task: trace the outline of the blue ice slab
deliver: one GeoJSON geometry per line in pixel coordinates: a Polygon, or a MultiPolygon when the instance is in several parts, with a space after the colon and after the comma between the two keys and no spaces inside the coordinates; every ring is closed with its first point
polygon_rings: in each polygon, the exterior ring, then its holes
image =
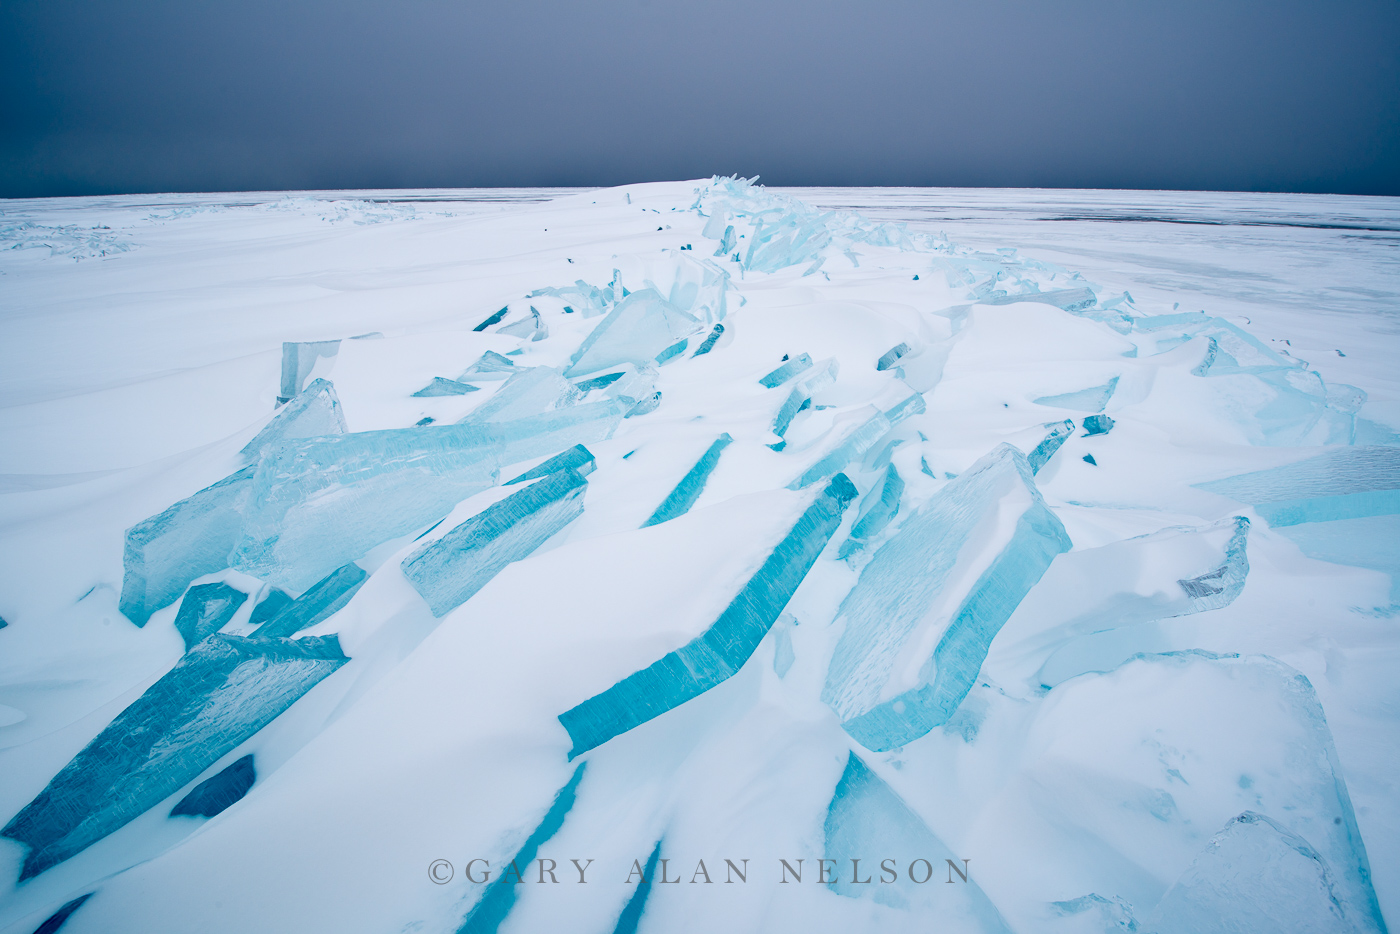
{"type": "Polygon", "coordinates": [[[659,524],[683,515],[690,510],[700,495],[710,475],[717,465],[722,452],[734,439],[727,433],[723,433],[705,452],[697,462],[648,519],[643,524],[643,528],[659,524]]]}
{"type": "Polygon", "coordinates": [[[582,513],[586,482],[575,470],[567,469],[551,474],[497,502],[458,525],[437,540],[419,548],[402,562],[402,572],[439,618],[465,602],[510,563],[525,558],[582,513]]]}
{"type": "Polygon", "coordinates": [[[340,340],[310,342],[283,342],[280,393],[277,400],[279,404],[287,403],[300,393],[306,380],[312,373],[319,359],[335,357],[338,353],[340,340]]]}
{"type": "Polygon", "coordinates": [[[1046,436],[1032,451],[1028,456],[1028,461],[1032,474],[1036,474],[1073,433],[1075,423],[1071,420],[1066,420],[1062,422],[1046,425],[1050,430],[1046,436]]]}
{"type": "Polygon", "coordinates": [[[683,339],[668,347],[656,356],[655,361],[658,366],[663,365],[669,361],[679,356],[684,352],[688,345],[688,337],[683,339]]]}
{"type": "Polygon", "coordinates": [[[559,791],[540,823],[529,836],[509,864],[501,868],[494,881],[483,885],[482,897],[471,910],[458,930],[458,934],[495,934],[515,904],[519,891],[517,887],[524,879],[541,846],[559,831],[576,800],[578,787],[588,763],[580,763],[570,779],[559,791]]]}
{"type": "Polygon", "coordinates": [[[867,898],[897,909],[908,909],[929,897],[929,886],[938,885],[931,894],[938,899],[940,919],[967,921],[968,926],[957,925],[957,929],[1010,934],[1002,917],[974,880],[962,881],[971,868],[954,854],[904,801],[852,751],[830,801],[824,824],[824,858],[837,864],[827,884],[835,894],[850,898],[867,898]],[[948,889],[945,876],[954,880],[955,889],[948,889]],[[892,864],[882,873],[881,861],[892,864]]]}
{"type": "Polygon", "coordinates": [[[758,380],[764,388],[773,388],[800,374],[811,368],[812,360],[808,354],[804,353],[787,361],[758,380]]]}
{"type": "Polygon", "coordinates": [[[519,337],[529,337],[533,340],[540,340],[548,337],[548,330],[536,308],[530,306],[530,314],[513,324],[504,326],[497,329],[496,333],[519,337]]]}
{"type": "Polygon", "coordinates": [[[493,351],[486,351],[478,361],[470,366],[457,377],[457,381],[468,381],[479,382],[504,380],[521,371],[510,358],[493,351]]]}
{"type": "MultiPolygon", "coordinates": [[[[621,913],[612,934],[636,934],[655,878],[655,871],[663,841],[658,841],[646,863],[636,889],[621,913]]],[[[728,229],[732,232],[732,227],[728,229]]]]}
{"type": "Polygon", "coordinates": [[[33,934],[56,934],[64,925],[74,912],[84,904],[96,892],[89,892],[67,902],[45,920],[39,927],[34,930],[33,934]]]}
{"type": "Polygon", "coordinates": [[[1249,934],[1266,931],[1350,934],[1385,931],[1384,923],[1349,905],[1341,895],[1333,866],[1304,839],[1262,814],[1246,811],[1230,822],[1197,857],[1156,906],[1144,927],[1155,934],[1249,934]]]}
{"type": "Polygon", "coordinates": [[[840,715],[843,728],[865,747],[879,752],[902,746],[948,721],[973,685],[993,637],[1058,554],[1072,547],[1063,527],[1041,498],[1024,455],[1004,443],[938,492],[921,509],[904,520],[898,532],[877,550],[837,613],[846,623],[831,661],[822,699],[840,715]],[[900,680],[911,663],[902,657],[916,645],[932,644],[935,634],[938,642],[912,685],[900,680]],[[962,583],[974,573],[980,574],[972,584],[962,583]]]}
{"type": "Polygon", "coordinates": [[[420,529],[445,516],[457,503],[493,485],[500,466],[558,452],[574,444],[598,442],[610,436],[627,410],[621,401],[609,399],[512,421],[386,430],[285,443],[261,462],[254,485],[254,507],[232,557],[237,568],[292,591],[303,590],[336,568],[357,559],[381,543],[420,529]]]}
{"type": "Polygon", "coordinates": [[[274,618],[293,602],[293,598],[286,592],[277,588],[270,588],[267,594],[253,609],[249,622],[250,626],[257,626],[274,618]]]}
{"type": "Polygon", "coordinates": [[[881,356],[877,362],[876,367],[877,371],[886,371],[897,365],[899,360],[909,353],[911,349],[907,343],[900,343],[881,356]]]}
{"type": "Polygon", "coordinates": [[[1033,400],[1035,404],[1091,412],[1102,412],[1115,391],[1120,378],[1115,376],[1103,385],[1073,392],[1041,397],[1033,400]]]}
{"type": "Polygon", "coordinates": [[[1323,561],[1380,571],[1391,576],[1390,602],[1393,606],[1400,605],[1400,515],[1380,515],[1323,522],[1310,522],[1279,528],[1280,533],[1295,543],[1305,555],[1323,561]]]}
{"type": "Polygon", "coordinates": [[[667,301],[654,289],[644,289],[631,293],[614,307],[608,315],[595,326],[572,357],[565,374],[570,377],[581,376],[624,363],[641,366],[654,360],[658,354],[680,340],[693,334],[702,324],[699,320],[667,301]]]}
{"type": "Polygon", "coordinates": [[[176,600],[194,579],[229,567],[229,554],[243,532],[244,516],[254,485],[255,468],[250,466],[196,493],[130,528],[125,535],[124,574],[119,610],[135,624],[143,627],[152,613],[176,600]]]}
{"type": "Polygon", "coordinates": [[[838,472],[849,464],[860,460],[893,426],[911,415],[925,411],[925,404],[921,395],[914,394],[897,404],[888,411],[876,414],[857,428],[830,452],[815,463],[796,480],[789,484],[789,489],[801,489],[838,472]]]}
{"type": "Polygon", "coordinates": [[[346,605],[367,579],[368,575],[363,569],[352,563],[339,568],[312,587],[255,631],[254,637],[259,639],[284,638],[323,622],[346,605]]]}
{"type": "Polygon", "coordinates": [[[1026,302],[1048,304],[1072,312],[1082,311],[1092,307],[1097,299],[1089,288],[1077,288],[1015,294],[999,294],[995,292],[977,300],[981,304],[995,306],[1026,302]]]}
{"type": "Polygon", "coordinates": [[[534,479],[571,468],[581,477],[591,474],[596,467],[596,461],[591,452],[584,445],[575,446],[506,482],[506,486],[534,479]]]}
{"type": "Polygon", "coordinates": [[[707,354],[711,351],[726,329],[723,324],[716,324],[710,333],[699,346],[692,357],[696,357],[707,354]]]}
{"type": "Polygon", "coordinates": [[[772,431],[780,437],[784,436],[786,431],[798,413],[811,406],[811,395],[804,387],[798,386],[793,388],[776,415],[772,431]]]}
{"type": "Polygon", "coordinates": [[[463,419],[463,423],[505,422],[528,417],[570,406],[577,400],[580,391],[555,368],[540,366],[519,371],[509,377],[500,389],[463,419]]]}
{"type": "Polygon", "coordinates": [[[1082,424],[1085,431],[1084,437],[1108,434],[1115,425],[1115,420],[1109,416],[1100,414],[1085,417],[1082,424]]]}
{"type": "Polygon", "coordinates": [[[317,378],[287,403],[261,431],[239,452],[245,464],[256,462],[264,450],[283,440],[345,433],[347,427],[334,386],[329,381],[317,378]]]}
{"type": "Polygon", "coordinates": [[[214,817],[246,796],[256,780],[254,756],[250,754],[240,758],[212,777],[199,784],[175,805],[169,816],[191,816],[214,817]]]}
{"type": "Polygon", "coordinates": [[[841,522],[844,510],[858,493],[844,473],[834,477],[712,626],[690,643],[558,716],[573,741],[571,759],[706,692],[735,674],[750,657],[794,593],[841,522]]]}
{"type": "Polygon", "coordinates": [[[617,372],[579,381],[575,385],[581,394],[592,390],[606,387],[624,376],[624,372],[617,372]]]}
{"type": "Polygon", "coordinates": [[[183,639],[187,650],[196,643],[218,631],[230,621],[247,598],[247,594],[224,583],[213,583],[190,587],[182,599],[174,624],[183,639]]]}
{"type": "Polygon", "coordinates": [[[1301,462],[1194,485],[1198,488],[1254,506],[1257,513],[1273,527],[1383,515],[1400,514],[1400,449],[1386,446],[1341,448],[1301,462]]]}
{"type": "Polygon", "coordinates": [[[479,390],[474,385],[440,377],[434,377],[427,386],[413,393],[413,397],[435,397],[464,395],[479,390]]]}
{"type": "Polygon", "coordinates": [[[509,310],[508,304],[487,318],[478,325],[473,328],[473,331],[478,332],[484,331],[489,327],[500,322],[507,314],[509,310]]]}
{"type": "Polygon", "coordinates": [[[855,523],[848,539],[841,547],[839,557],[844,558],[861,550],[867,542],[886,528],[896,514],[905,485],[893,464],[887,464],[884,480],[871,490],[862,503],[859,517],[855,523]]]}
{"type": "Polygon", "coordinates": [[[67,859],[121,827],[164,800],[279,715],[316,684],[347,662],[335,637],[263,641],[216,634],[198,643],[166,674],[121,713],[50,781],[47,787],[0,831],[29,847],[20,878],[25,880],[67,859]]]}

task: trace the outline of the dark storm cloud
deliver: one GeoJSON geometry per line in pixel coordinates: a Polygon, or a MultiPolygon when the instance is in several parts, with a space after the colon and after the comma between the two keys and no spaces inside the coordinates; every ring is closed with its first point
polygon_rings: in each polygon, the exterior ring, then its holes
{"type": "Polygon", "coordinates": [[[1392,0],[1333,2],[939,0],[620,2],[401,2],[229,0],[9,0],[0,6],[0,194],[11,196],[137,191],[429,186],[599,185],[739,172],[776,184],[1110,187],[1292,190],[1400,194],[1400,4],[1392,0]]]}

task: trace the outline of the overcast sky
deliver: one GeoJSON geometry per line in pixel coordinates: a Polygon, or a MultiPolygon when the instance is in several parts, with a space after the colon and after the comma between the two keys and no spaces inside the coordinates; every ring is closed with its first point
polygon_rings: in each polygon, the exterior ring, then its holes
{"type": "Polygon", "coordinates": [[[1400,194],[1400,0],[860,0],[599,0],[571,3],[548,0],[2,0],[0,9],[0,196],[130,192],[372,187],[602,185],[739,173],[777,185],[926,185],[1224,189],[1400,194]]]}

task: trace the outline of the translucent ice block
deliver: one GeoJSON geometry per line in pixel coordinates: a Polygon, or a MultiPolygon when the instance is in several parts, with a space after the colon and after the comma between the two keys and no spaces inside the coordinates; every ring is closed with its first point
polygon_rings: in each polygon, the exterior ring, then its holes
{"type": "Polygon", "coordinates": [[[725,331],[724,324],[716,324],[710,333],[703,341],[692,356],[697,357],[703,355],[708,354],[725,331]]]}
{"type": "Polygon", "coordinates": [[[247,594],[222,583],[212,583],[191,587],[186,591],[175,620],[175,627],[184,640],[186,649],[224,627],[232,618],[247,598],[247,594]]]}
{"type": "Polygon", "coordinates": [[[255,639],[284,638],[320,623],[344,607],[364,583],[368,576],[365,571],[355,564],[347,564],[320,581],[254,632],[255,639]]]}
{"type": "Polygon", "coordinates": [[[1048,425],[1050,431],[1029,455],[1028,460],[1032,474],[1038,473],[1045,464],[1073,433],[1074,425],[1072,420],[1065,421],[1048,425]]]}
{"type": "Polygon", "coordinates": [[[50,782],[0,833],[29,847],[20,878],[25,880],[71,857],[158,804],[279,715],[307,691],[346,662],[335,637],[263,641],[216,634],[200,642],[82,750],[50,782]]]}
{"type": "Polygon", "coordinates": [[[1264,931],[1350,934],[1365,930],[1380,930],[1368,919],[1355,917],[1339,896],[1334,874],[1326,859],[1303,839],[1264,815],[1246,811],[1219,832],[1156,906],[1144,928],[1156,934],[1253,934],[1264,931]]]}
{"type": "Polygon", "coordinates": [[[891,427],[911,415],[925,411],[925,404],[921,395],[915,393],[886,412],[879,412],[858,427],[830,452],[814,464],[796,480],[789,484],[789,489],[800,489],[836,473],[855,461],[859,461],[891,427]]]}
{"type": "Polygon", "coordinates": [[[1253,505],[1260,516],[1273,527],[1400,513],[1400,449],[1386,446],[1341,448],[1297,463],[1195,485],[1201,489],[1253,505]]]}
{"type": "Polygon", "coordinates": [[[287,403],[301,392],[306,379],[312,374],[318,359],[334,357],[338,354],[340,340],[313,342],[283,342],[283,349],[279,403],[287,403]]]}
{"type": "Polygon", "coordinates": [[[293,602],[293,598],[286,592],[277,588],[270,588],[267,594],[253,609],[249,622],[250,626],[256,626],[274,618],[293,602]]]}
{"type": "Polygon", "coordinates": [[[464,395],[471,392],[478,391],[478,387],[470,384],[440,377],[434,377],[427,386],[413,393],[413,397],[434,397],[464,395]]]}
{"type": "Polygon", "coordinates": [[[760,384],[766,388],[773,388],[800,374],[811,368],[812,360],[809,354],[803,353],[787,361],[764,376],[759,380],[760,384]]]}
{"type": "Polygon", "coordinates": [[[484,331],[489,327],[500,322],[505,317],[509,310],[509,306],[505,306],[484,320],[478,325],[473,328],[473,331],[478,332],[484,331]]]}
{"type": "Polygon", "coordinates": [[[595,458],[584,445],[575,446],[523,473],[503,485],[507,486],[545,476],[571,468],[581,477],[591,474],[596,466],[595,458]]]}
{"type": "Polygon", "coordinates": [[[136,626],[143,626],[153,612],[175,601],[195,578],[224,569],[229,566],[229,554],[242,534],[244,515],[254,483],[254,467],[249,466],[132,527],[126,532],[123,583],[119,608],[136,626]]]}
{"type": "Polygon", "coordinates": [[[1043,503],[1023,454],[1003,444],[941,490],[916,513],[905,519],[899,531],[876,552],[837,613],[844,626],[829,668],[822,699],[837,712],[847,733],[868,748],[882,752],[906,744],[949,720],[974,683],[993,637],[1056,556],[1072,547],[1062,525],[1043,503]]]}
{"type": "Polygon", "coordinates": [[[655,289],[642,289],[627,296],[592,330],[572,357],[566,375],[570,377],[582,376],[609,367],[628,362],[640,366],[654,360],[659,353],[676,342],[694,333],[702,325],[699,320],[667,301],[655,289]]]}
{"type": "Polygon", "coordinates": [[[750,657],[819,556],[840,523],[845,508],[856,496],[856,488],[843,473],[833,478],[717,620],[705,633],[673,652],[559,716],[573,742],[571,759],[705,692],[734,675],[750,657]]]}
{"type": "Polygon", "coordinates": [[[610,399],[604,402],[583,404],[515,421],[387,430],[285,443],[261,462],[255,483],[254,508],[232,558],[237,568],[295,592],[306,588],[338,567],[355,560],[385,541],[418,530],[445,516],[458,502],[493,485],[499,466],[557,452],[574,444],[596,442],[610,436],[627,410],[622,402],[610,399]]]}
{"type": "Polygon", "coordinates": [[[470,366],[456,380],[478,382],[503,380],[520,371],[509,358],[493,351],[486,351],[478,361],[470,366]]]}
{"type": "Polygon", "coordinates": [[[727,433],[723,433],[705,452],[697,462],[641,527],[647,527],[671,520],[688,512],[703,491],[706,482],[717,465],[722,452],[734,439],[727,433]]]}
{"type": "Polygon", "coordinates": [[[860,513],[848,539],[841,547],[839,557],[847,557],[864,547],[866,542],[880,533],[896,515],[905,484],[893,464],[887,464],[884,480],[871,490],[862,503],[860,513]]]}
{"type": "Polygon", "coordinates": [[[580,763],[570,779],[558,792],[547,812],[508,865],[501,868],[495,881],[482,886],[482,897],[471,910],[458,930],[458,934],[495,934],[515,904],[519,891],[514,881],[503,883],[499,880],[513,869],[515,878],[524,880],[530,864],[536,859],[540,847],[558,832],[576,800],[578,786],[588,763],[580,763]]]}
{"type": "Polygon", "coordinates": [[[1246,547],[1250,521],[1244,517],[1234,517],[1235,529],[1227,546],[1225,559],[1220,566],[1206,573],[1193,578],[1178,580],[1179,584],[1190,600],[1189,614],[1222,608],[1232,603],[1243,589],[1249,570],[1246,547]]]}
{"type": "Polygon", "coordinates": [[[811,394],[806,388],[799,386],[793,388],[776,415],[773,426],[773,432],[781,438],[790,426],[797,414],[811,406],[811,394]]]}
{"type": "Polygon", "coordinates": [[[1109,416],[1100,414],[1087,416],[1083,420],[1083,427],[1086,433],[1081,437],[1108,434],[1114,426],[1115,420],[1109,416]]]}
{"type": "Polygon", "coordinates": [[[910,352],[910,346],[906,343],[900,343],[880,357],[875,368],[879,371],[885,371],[897,365],[899,360],[910,352]]]}
{"type": "Polygon", "coordinates": [[[254,463],[265,449],[283,440],[344,433],[347,428],[334,387],[329,381],[317,378],[288,402],[276,415],[239,453],[245,463],[254,463]]]}
{"type": "Polygon", "coordinates": [[[668,347],[656,356],[655,362],[658,366],[663,365],[669,361],[681,355],[686,349],[688,345],[688,338],[684,338],[668,347]]]}
{"type": "Polygon", "coordinates": [[[540,366],[520,371],[509,377],[503,386],[492,396],[470,413],[463,421],[467,423],[502,422],[528,417],[570,406],[577,398],[580,391],[555,368],[540,366]]]}
{"type": "Polygon", "coordinates": [[[1113,377],[1106,384],[1078,391],[1036,398],[1033,403],[1040,405],[1064,408],[1090,412],[1101,412],[1107,404],[1116,388],[1120,377],[1113,377]]]}
{"type": "Polygon", "coordinates": [[[615,372],[592,378],[579,381],[574,385],[581,393],[585,393],[594,389],[599,389],[607,386],[621,378],[625,374],[622,372],[615,372]]]}
{"type": "Polygon", "coordinates": [[[838,895],[850,898],[868,898],[897,909],[928,908],[930,899],[936,899],[940,920],[961,922],[955,929],[986,932],[1010,932],[1000,915],[975,881],[961,879],[969,870],[902,799],[854,753],[849,753],[844,771],[834,791],[824,823],[824,857],[836,863],[827,886],[838,895]]]}
{"type": "Polygon", "coordinates": [[[214,817],[244,797],[256,781],[254,758],[251,754],[240,758],[215,775],[196,786],[172,809],[170,816],[193,816],[214,817]]]}
{"type": "Polygon", "coordinates": [[[583,512],[583,496],[587,483],[576,471],[566,469],[547,476],[497,502],[458,525],[438,540],[421,547],[402,562],[403,574],[430,606],[434,615],[440,617],[465,602],[510,563],[526,557],[583,512]]]}

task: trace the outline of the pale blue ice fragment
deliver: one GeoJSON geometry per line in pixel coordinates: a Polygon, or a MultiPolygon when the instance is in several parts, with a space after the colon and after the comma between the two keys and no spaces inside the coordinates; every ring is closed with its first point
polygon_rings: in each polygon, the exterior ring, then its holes
{"type": "Polygon", "coordinates": [[[1072,312],[1087,310],[1093,306],[1096,300],[1093,291],[1087,288],[1078,288],[1016,294],[992,294],[977,301],[983,305],[1004,305],[1025,302],[1048,304],[1072,312]]]}
{"type": "MultiPolygon", "coordinates": [[[[639,367],[626,363],[623,367],[621,378],[605,386],[605,395],[623,404],[634,407],[653,399],[659,400],[655,387],[657,372],[656,367],[648,365],[639,367]]],[[[633,412],[629,410],[628,418],[635,414],[644,414],[644,410],[633,412]]],[[[656,408],[653,403],[646,411],[656,408]]]]}
{"type": "Polygon", "coordinates": [[[318,361],[322,358],[331,358],[337,356],[340,343],[338,340],[312,342],[283,342],[280,393],[277,400],[279,404],[287,403],[301,392],[306,379],[311,375],[318,361]]]}
{"type": "Polygon", "coordinates": [[[186,649],[223,628],[232,618],[247,598],[247,594],[224,583],[213,583],[189,587],[182,600],[174,624],[184,641],[186,649]]]}
{"type": "Polygon", "coordinates": [[[284,608],[254,632],[253,637],[258,639],[285,638],[323,622],[346,605],[367,579],[368,575],[362,568],[352,563],[337,569],[284,608]]]}
{"type": "Polygon", "coordinates": [[[723,433],[706,451],[653,513],[643,524],[643,528],[659,524],[681,516],[688,512],[699,497],[710,475],[717,465],[722,452],[734,439],[727,433],[723,433]]]}
{"type": "Polygon", "coordinates": [[[1190,600],[1190,608],[1186,613],[1195,613],[1222,608],[1232,603],[1243,589],[1249,570],[1247,554],[1247,540],[1251,522],[1245,517],[1234,517],[1235,529],[1226,547],[1225,560],[1215,569],[1193,578],[1178,580],[1178,584],[1190,600]]]}
{"type": "Polygon", "coordinates": [[[894,791],[852,751],[835,789],[824,822],[824,857],[836,864],[827,885],[835,894],[850,898],[867,898],[889,907],[907,910],[931,897],[937,898],[940,918],[961,920],[957,930],[1010,934],[1010,929],[977,883],[965,878],[972,868],[953,853],[894,791]],[[882,873],[882,861],[893,865],[882,873]],[[939,886],[930,896],[928,890],[931,885],[939,886]],[[944,876],[954,880],[950,889],[944,876]]]}
{"type": "Polygon", "coordinates": [[[474,327],[472,331],[479,332],[485,331],[489,327],[499,322],[505,317],[509,310],[509,306],[505,306],[474,327]]]}
{"type": "Polygon", "coordinates": [[[925,404],[922,396],[916,393],[897,404],[887,412],[877,414],[860,426],[843,440],[838,446],[814,464],[796,480],[789,484],[789,489],[800,489],[834,474],[854,461],[858,461],[895,424],[911,415],[925,411],[925,404]]]}
{"type": "Polygon", "coordinates": [[[663,841],[658,841],[655,846],[643,869],[641,880],[637,884],[637,888],[624,908],[613,931],[613,934],[636,934],[655,876],[655,871],[663,841]]]}
{"type": "Polygon", "coordinates": [[[275,587],[269,589],[267,594],[254,608],[250,617],[249,625],[256,626],[276,617],[284,609],[293,602],[293,598],[286,592],[275,587]]]}
{"type": "Polygon", "coordinates": [[[766,388],[773,388],[800,374],[811,368],[812,360],[808,354],[803,353],[784,363],[760,379],[760,384],[766,388]]]}
{"type": "Polygon", "coordinates": [[[617,372],[579,381],[574,384],[580,393],[585,393],[594,389],[604,388],[619,379],[625,374],[622,372],[617,372]]]}
{"type": "Polygon", "coordinates": [[[42,923],[32,934],[56,934],[73,914],[96,892],[88,892],[65,903],[42,923]]]}
{"type": "Polygon", "coordinates": [[[482,886],[482,897],[471,910],[458,930],[458,934],[495,934],[515,904],[519,893],[516,880],[523,884],[540,847],[559,831],[576,800],[578,787],[587,764],[581,762],[568,782],[560,789],[540,823],[529,836],[509,864],[502,867],[495,880],[482,886]]]}
{"type": "Polygon", "coordinates": [[[401,566],[404,575],[438,618],[467,601],[510,563],[525,558],[582,513],[586,480],[571,468],[551,474],[523,488],[465,520],[437,540],[423,546],[404,559],[401,566]]]}
{"type": "Polygon", "coordinates": [[[496,333],[519,337],[529,337],[533,340],[539,340],[548,336],[548,330],[543,322],[538,310],[531,306],[530,310],[531,314],[512,324],[497,329],[496,333]]]}
{"type": "Polygon", "coordinates": [[[1386,929],[1380,919],[1360,916],[1342,899],[1333,867],[1306,840],[1262,814],[1246,811],[1230,822],[1197,857],[1156,906],[1144,927],[1155,934],[1252,934],[1265,931],[1352,934],[1386,929]]]}
{"type": "Polygon", "coordinates": [[[831,661],[822,699],[836,711],[846,732],[867,748],[881,752],[902,746],[948,721],[974,684],[993,637],[1058,554],[1072,547],[1061,523],[1046,506],[1034,484],[1026,457],[1004,443],[934,495],[922,508],[904,520],[898,532],[877,550],[837,613],[845,625],[831,661]],[[909,663],[898,661],[911,644],[930,644],[937,643],[912,684],[900,680],[909,663]],[[956,582],[981,571],[971,585],[956,582]]]}
{"type": "Polygon", "coordinates": [[[861,550],[869,540],[876,536],[887,527],[896,514],[905,485],[893,464],[887,464],[883,481],[871,490],[861,504],[859,516],[853,527],[848,539],[842,546],[838,556],[844,558],[861,550]]]}
{"type": "Polygon", "coordinates": [[[1385,446],[1340,448],[1300,462],[1194,485],[1198,488],[1249,504],[1273,527],[1382,515],[1400,514],[1400,449],[1385,446]]]}
{"type": "Polygon", "coordinates": [[[1119,378],[1115,376],[1103,385],[1068,393],[1039,397],[1033,400],[1035,404],[1091,412],[1102,412],[1116,388],[1119,378]]]}
{"type": "Polygon", "coordinates": [[[1101,435],[1109,433],[1116,423],[1112,417],[1105,415],[1091,415],[1084,418],[1082,423],[1085,433],[1082,437],[1101,435]]]}
{"type": "Polygon", "coordinates": [[[595,459],[591,452],[583,445],[575,446],[541,463],[504,484],[507,486],[535,479],[568,469],[572,469],[581,477],[586,476],[594,471],[596,464],[595,459]]]}
{"type": "Polygon", "coordinates": [[[478,387],[473,385],[441,377],[434,377],[427,386],[413,393],[413,397],[434,397],[464,395],[471,392],[478,391],[478,387]]]}
{"type": "Polygon", "coordinates": [[[254,756],[250,754],[240,758],[215,775],[196,786],[172,809],[170,816],[193,816],[214,817],[246,796],[256,780],[256,771],[254,765],[254,756]]]}
{"type": "Polygon", "coordinates": [[[811,395],[804,387],[798,386],[793,388],[777,413],[772,428],[773,432],[781,438],[785,433],[798,413],[811,406],[811,395]]]}
{"type": "Polygon", "coordinates": [[[911,349],[907,343],[900,343],[881,356],[877,362],[876,371],[885,371],[895,366],[901,358],[908,354],[911,349]]]}
{"type": "Polygon", "coordinates": [[[315,685],[346,662],[335,637],[288,640],[251,640],[217,633],[195,645],[176,665],[122,712],[51,780],[45,789],[4,827],[0,834],[29,846],[20,878],[25,880],[67,859],[121,827],[163,801],[275,718],[315,685]]]}
{"type": "Polygon", "coordinates": [[[716,324],[710,333],[699,346],[692,357],[697,357],[709,353],[726,329],[723,324],[716,324]]]}
{"type": "Polygon", "coordinates": [[[573,742],[571,759],[704,693],[734,675],[751,656],[840,525],[844,510],[858,493],[844,473],[834,477],[711,627],[691,642],[559,716],[573,742]]]}
{"type": "Polygon", "coordinates": [[[504,385],[492,396],[460,421],[464,423],[507,422],[570,406],[577,400],[580,391],[555,368],[541,366],[518,371],[507,379],[504,385]]]}
{"type": "Polygon", "coordinates": [[[245,464],[255,462],[265,449],[283,440],[344,433],[347,428],[335,389],[329,381],[317,378],[287,403],[273,418],[239,453],[245,464]]]}
{"type": "Polygon", "coordinates": [[[244,516],[254,485],[255,467],[249,466],[177,503],[157,515],[140,522],[125,533],[124,574],[119,610],[138,626],[144,626],[152,613],[176,600],[194,579],[229,567],[229,555],[243,531],[244,516]]]}
{"type": "Polygon", "coordinates": [[[1071,435],[1074,429],[1074,423],[1071,419],[1062,422],[1049,424],[1050,431],[1045,437],[1028,456],[1028,461],[1033,474],[1037,473],[1071,435]]]}
{"type": "Polygon", "coordinates": [[[736,247],[737,241],[733,225],[728,225],[725,230],[721,239],[719,247],[713,255],[716,256],[722,256],[727,254],[736,247]]]}
{"type": "Polygon", "coordinates": [[[284,443],[262,461],[256,477],[254,503],[232,558],[236,568],[286,589],[300,592],[338,567],[359,558],[384,541],[415,532],[442,518],[459,502],[494,485],[500,466],[558,452],[572,445],[603,440],[611,435],[627,410],[619,400],[577,405],[515,421],[378,431],[284,443]]]}
{"type": "Polygon", "coordinates": [[[457,381],[471,381],[476,382],[504,380],[520,371],[508,357],[492,351],[486,351],[478,361],[470,366],[457,377],[457,381]]]}
{"type": "Polygon", "coordinates": [[[684,338],[668,347],[655,357],[655,361],[657,365],[662,365],[680,355],[684,352],[688,345],[688,338],[684,338]]]}
{"type": "Polygon", "coordinates": [[[626,412],[625,417],[630,418],[647,414],[659,407],[662,397],[662,392],[656,391],[646,398],[634,404],[626,412]]]}
{"type": "Polygon", "coordinates": [[[898,424],[910,416],[924,413],[926,409],[926,404],[922,395],[918,393],[913,393],[884,413],[891,425],[898,424]]]}
{"type": "Polygon", "coordinates": [[[680,340],[693,334],[702,324],[699,320],[667,301],[654,289],[642,289],[627,296],[592,330],[572,357],[565,374],[570,377],[582,376],[623,363],[631,363],[640,366],[652,361],[660,352],[680,340]]]}

